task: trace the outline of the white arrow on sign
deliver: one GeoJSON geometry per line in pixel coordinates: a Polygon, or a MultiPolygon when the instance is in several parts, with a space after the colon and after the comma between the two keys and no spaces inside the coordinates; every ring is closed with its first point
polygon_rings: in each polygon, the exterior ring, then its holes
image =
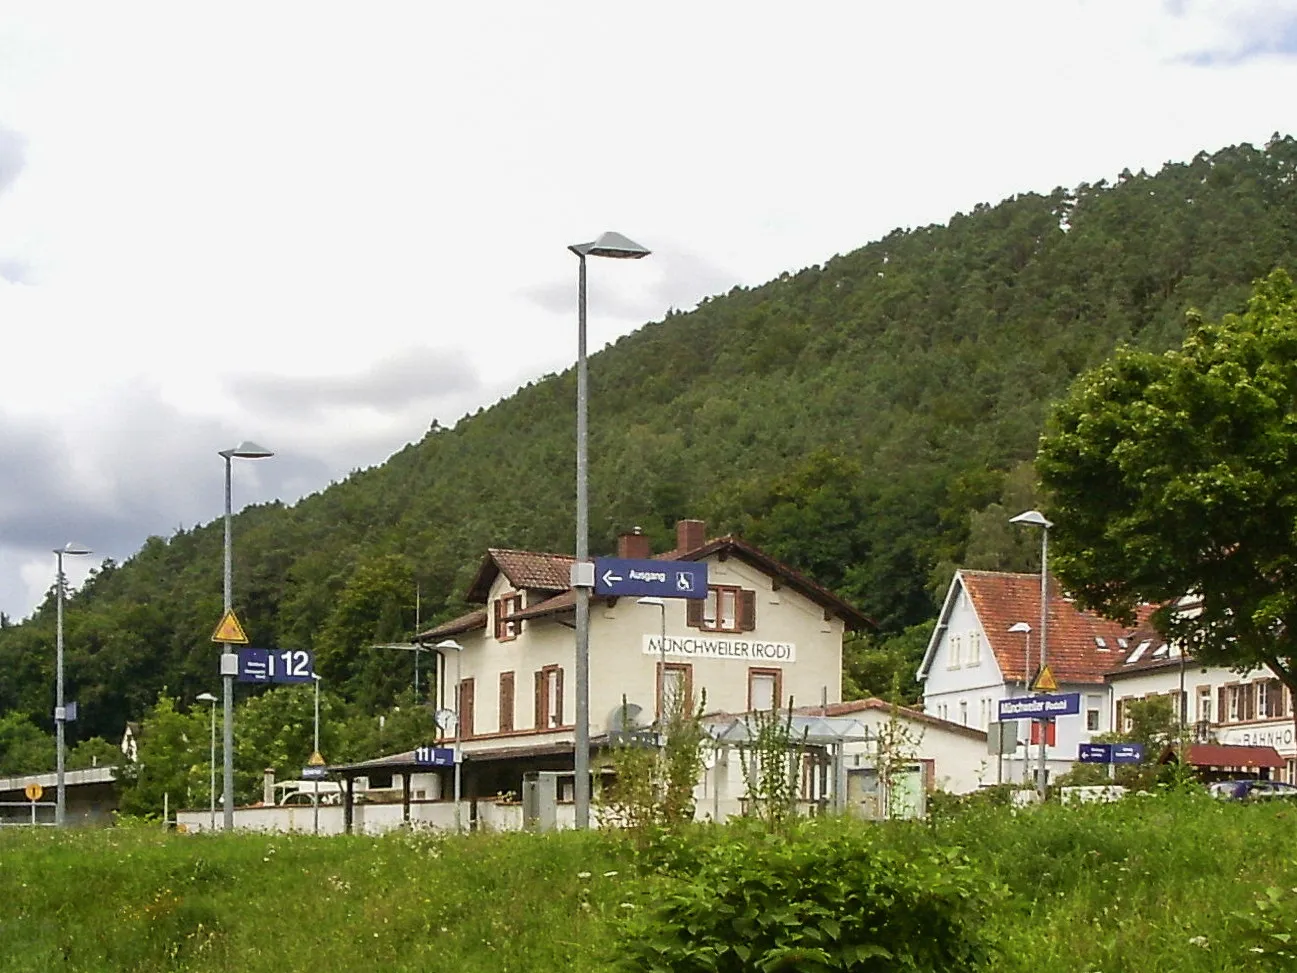
{"type": "Polygon", "coordinates": [[[606,586],[624,580],[621,576],[612,574],[611,568],[604,573],[604,574],[602,579],[606,586]]]}

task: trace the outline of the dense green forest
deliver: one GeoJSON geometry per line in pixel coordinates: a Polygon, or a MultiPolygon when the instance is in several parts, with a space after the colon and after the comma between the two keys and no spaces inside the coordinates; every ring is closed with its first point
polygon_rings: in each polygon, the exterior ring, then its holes
{"type": "MultiPolygon", "coordinates": [[[[619,530],[641,524],[662,550],[678,517],[704,517],[711,533],[738,532],[847,597],[878,622],[878,630],[852,647],[852,687],[876,691],[911,659],[952,566],[1029,567],[1031,553],[1003,523],[1014,506],[1033,500],[1030,468],[1048,403],[1122,342],[1154,350],[1179,345],[1190,306],[1212,318],[1242,308],[1253,281],[1278,265],[1297,272],[1297,141],[1277,136],[1263,149],[1243,145],[1161,168],[1046,194],[1027,193],[929,227],[894,232],[851,253],[751,289],[739,288],[642,328],[591,358],[592,551],[609,551],[619,530]]],[[[423,440],[297,504],[250,507],[236,517],[236,605],[254,643],[314,649],[327,684],[361,712],[388,706],[410,681],[410,654],[370,647],[413,631],[417,589],[425,623],[463,609],[458,600],[487,545],[570,551],[573,543],[574,373],[545,376],[447,429],[434,424],[423,440]]],[[[221,524],[150,538],[126,564],[106,563],[70,601],[67,622],[69,696],[81,704],[71,739],[119,738],[125,720],[140,718],[164,690],[184,701],[212,687],[217,659],[210,635],[221,608],[221,524]]],[[[0,712],[41,726],[52,706],[54,609],[51,597],[25,622],[0,629],[0,712]]]]}

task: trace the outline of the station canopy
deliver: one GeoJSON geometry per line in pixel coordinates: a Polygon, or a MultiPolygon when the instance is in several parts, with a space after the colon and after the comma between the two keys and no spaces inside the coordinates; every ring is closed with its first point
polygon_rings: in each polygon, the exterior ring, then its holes
{"type": "MultiPolygon", "coordinates": [[[[793,714],[790,720],[786,710],[778,718],[781,725],[788,725],[792,742],[820,745],[838,744],[853,741],[867,741],[875,739],[868,726],[853,717],[836,717],[800,714],[793,714]]],[[[756,727],[749,715],[740,715],[709,719],[706,728],[716,743],[739,745],[751,743],[756,734],[756,727]]]]}

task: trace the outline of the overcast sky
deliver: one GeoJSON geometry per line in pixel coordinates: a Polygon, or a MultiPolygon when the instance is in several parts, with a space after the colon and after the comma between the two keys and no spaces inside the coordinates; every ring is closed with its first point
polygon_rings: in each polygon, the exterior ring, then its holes
{"type": "Polygon", "coordinates": [[[654,250],[647,261],[591,263],[590,318],[592,350],[675,308],[852,250],[898,227],[920,226],[1016,192],[1070,186],[1297,128],[1297,2],[955,1],[556,3],[64,3],[5,1],[0,14],[0,611],[25,617],[53,582],[53,548],[71,539],[123,560],[148,537],[219,517],[223,500],[220,449],[248,437],[278,451],[276,459],[238,464],[235,502],[299,498],[420,438],[434,417],[446,424],[571,361],[575,353],[575,259],[565,247],[615,228],[654,250]]]}

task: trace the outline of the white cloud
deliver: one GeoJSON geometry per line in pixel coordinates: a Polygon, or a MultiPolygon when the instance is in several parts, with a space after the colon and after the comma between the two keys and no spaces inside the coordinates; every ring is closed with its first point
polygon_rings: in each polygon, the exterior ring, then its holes
{"type": "MultiPolygon", "coordinates": [[[[218,515],[220,498],[210,468],[213,450],[244,437],[263,438],[282,452],[263,484],[289,499],[401,447],[437,417],[447,423],[529,379],[567,366],[574,353],[575,260],[565,246],[616,228],[656,251],[647,261],[591,263],[590,343],[594,349],[674,307],[853,249],[897,226],[925,224],[1018,191],[1072,185],[1296,128],[1297,61],[1283,55],[1296,4],[1116,1],[761,5],[665,1],[649,8],[601,3],[549,5],[518,2],[472,5],[231,2],[212,9],[165,3],[4,6],[0,30],[0,319],[8,368],[0,390],[0,427],[48,444],[23,481],[60,483],[55,493],[0,487],[0,508],[22,507],[26,523],[53,531],[69,518],[97,548],[124,558],[149,534],[218,515]],[[182,489],[169,473],[193,466],[182,489]]],[[[0,609],[22,614],[34,603],[14,541],[0,536],[0,609]]]]}

